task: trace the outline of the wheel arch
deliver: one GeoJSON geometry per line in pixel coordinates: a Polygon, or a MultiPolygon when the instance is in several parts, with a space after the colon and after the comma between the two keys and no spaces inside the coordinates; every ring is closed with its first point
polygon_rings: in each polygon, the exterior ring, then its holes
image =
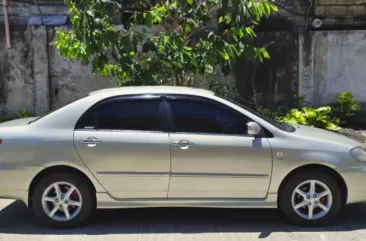
{"type": "Polygon", "coordinates": [[[44,169],[39,172],[32,180],[29,186],[28,197],[28,206],[32,206],[32,201],[31,199],[34,189],[41,180],[45,177],[52,174],[53,173],[61,172],[65,172],[75,174],[80,176],[86,179],[89,183],[89,184],[95,194],[97,190],[95,186],[88,176],[84,172],[79,169],[75,167],[64,165],[54,165],[56,166],[51,166],[44,169]]]}
{"type": "Polygon", "coordinates": [[[279,198],[281,194],[281,190],[282,190],[285,183],[294,175],[295,175],[300,172],[308,171],[312,170],[316,170],[327,173],[328,174],[335,180],[341,189],[342,194],[343,198],[343,203],[344,205],[347,201],[348,195],[348,189],[345,181],[343,178],[337,171],[330,167],[325,165],[319,164],[309,164],[301,166],[300,166],[294,169],[286,175],[284,179],[282,181],[278,189],[278,198],[279,198]]]}

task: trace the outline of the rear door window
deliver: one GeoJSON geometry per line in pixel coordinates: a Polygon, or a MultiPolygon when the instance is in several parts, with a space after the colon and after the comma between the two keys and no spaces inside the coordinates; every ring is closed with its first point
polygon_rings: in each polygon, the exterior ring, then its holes
{"type": "Polygon", "coordinates": [[[124,130],[147,131],[162,131],[162,122],[159,108],[161,100],[159,99],[139,99],[127,100],[119,99],[105,102],[98,105],[94,108],[83,115],[76,125],[76,129],[87,129],[110,130],[124,130]]]}

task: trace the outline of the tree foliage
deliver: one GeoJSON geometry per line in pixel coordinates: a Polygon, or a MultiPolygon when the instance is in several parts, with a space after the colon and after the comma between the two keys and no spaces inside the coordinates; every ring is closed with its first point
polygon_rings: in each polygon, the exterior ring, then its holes
{"type": "Polygon", "coordinates": [[[71,60],[78,60],[87,65],[91,60],[93,73],[117,77],[119,85],[154,85],[158,84],[171,85],[192,85],[193,77],[199,75],[206,75],[215,73],[216,66],[220,65],[222,70],[226,75],[232,70],[232,65],[240,56],[244,55],[249,58],[258,58],[262,60],[270,57],[264,47],[255,46],[254,41],[256,35],[254,31],[262,17],[268,17],[272,11],[277,9],[270,0],[173,0],[137,1],[134,8],[140,10],[134,12],[129,25],[114,25],[113,14],[123,10],[119,2],[114,0],[64,0],[70,9],[71,21],[74,28],[69,32],[58,31],[56,40],[54,43],[62,56],[71,60]],[[162,31],[154,35],[148,33],[148,28],[141,28],[141,25],[148,27],[155,25],[162,26],[162,31]]]}

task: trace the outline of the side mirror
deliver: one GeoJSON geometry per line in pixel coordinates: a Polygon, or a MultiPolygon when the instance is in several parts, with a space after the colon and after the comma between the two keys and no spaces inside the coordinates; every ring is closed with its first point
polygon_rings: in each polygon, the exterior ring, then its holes
{"type": "Polygon", "coordinates": [[[248,135],[255,136],[256,136],[262,133],[262,129],[258,123],[254,122],[249,122],[247,123],[248,135]]]}

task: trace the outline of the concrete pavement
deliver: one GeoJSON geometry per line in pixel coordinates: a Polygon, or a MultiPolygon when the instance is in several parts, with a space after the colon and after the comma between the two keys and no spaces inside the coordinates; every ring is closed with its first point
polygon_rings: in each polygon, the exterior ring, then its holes
{"type": "Polygon", "coordinates": [[[88,227],[70,230],[54,230],[37,227],[30,213],[20,201],[0,200],[0,241],[105,241],[241,241],[264,240],[274,241],[303,240],[310,241],[314,240],[347,241],[366,240],[366,204],[360,204],[349,206],[342,212],[338,222],[329,227],[315,228],[305,228],[295,227],[285,223],[280,213],[276,210],[199,209],[187,208],[172,208],[116,210],[101,210],[97,212],[88,227]]]}

